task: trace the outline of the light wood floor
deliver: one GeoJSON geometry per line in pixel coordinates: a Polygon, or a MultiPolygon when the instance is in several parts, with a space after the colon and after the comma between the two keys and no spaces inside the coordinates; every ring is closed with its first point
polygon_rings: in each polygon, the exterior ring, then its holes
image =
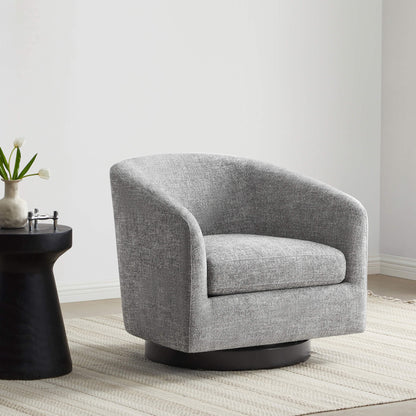
{"type": "MultiPolygon", "coordinates": [[[[349,409],[344,410],[319,413],[319,415],[326,416],[416,416],[416,400],[409,400],[400,402],[349,409]]],[[[381,275],[370,275],[368,281],[368,289],[379,295],[388,296],[405,300],[416,299],[416,281],[403,279],[381,275]]],[[[121,304],[120,299],[106,299],[108,300],[88,301],[84,302],[66,303],[61,305],[63,314],[65,319],[89,316],[106,315],[110,314],[121,313],[121,304]]]]}

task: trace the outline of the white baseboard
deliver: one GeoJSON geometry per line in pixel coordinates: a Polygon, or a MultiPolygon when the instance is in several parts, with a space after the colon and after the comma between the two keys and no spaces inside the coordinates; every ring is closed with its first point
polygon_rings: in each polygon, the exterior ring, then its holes
{"type": "Polygon", "coordinates": [[[368,263],[368,273],[369,275],[376,274],[380,274],[380,265],[381,257],[379,256],[369,256],[368,263]]]}
{"type": "Polygon", "coordinates": [[[397,277],[404,278],[412,280],[416,280],[416,259],[398,256],[389,255],[385,254],[382,254],[378,256],[370,256],[368,262],[368,274],[380,274],[397,277]]]}
{"type": "Polygon", "coordinates": [[[58,293],[61,304],[62,303],[95,300],[115,298],[120,298],[120,291],[119,282],[117,281],[115,282],[106,282],[90,284],[78,285],[72,285],[62,286],[58,287],[58,293]]]}
{"type": "Polygon", "coordinates": [[[414,280],[416,280],[416,259],[404,257],[382,254],[380,264],[380,273],[385,275],[403,278],[414,280]]]}

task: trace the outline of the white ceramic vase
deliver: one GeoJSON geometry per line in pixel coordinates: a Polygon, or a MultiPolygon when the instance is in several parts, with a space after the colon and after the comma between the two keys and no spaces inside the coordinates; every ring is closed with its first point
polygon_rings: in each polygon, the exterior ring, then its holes
{"type": "Polygon", "coordinates": [[[5,191],[4,198],[0,200],[0,228],[22,228],[26,225],[28,212],[28,209],[26,201],[19,197],[18,190],[18,185],[21,180],[5,180],[5,191]]]}

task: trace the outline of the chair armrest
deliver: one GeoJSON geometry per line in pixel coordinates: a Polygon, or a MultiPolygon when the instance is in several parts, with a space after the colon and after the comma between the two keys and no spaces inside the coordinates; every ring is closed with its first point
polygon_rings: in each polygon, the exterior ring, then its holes
{"type": "Polygon", "coordinates": [[[137,336],[163,344],[166,338],[171,340],[170,346],[176,345],[179,350],[187,347],[192,309],[196,297],[207,294],[206,265],[205,245],[199,225],[193,215],[176,201],[146,181],[127,161],[113,166],[110,172],[121,288],[124,319],[127,331],[137,336]]]}
{"type": "Polygon", "coordinates": [[[346,259],[346,281],[366,288],[367,274],[367,255],[368,223],[366,210],[359,201],[349,195],[319,181],[269,165],[264,165],[257,171],[258,197],[260,207],[258,211],[263,217],[260,221],[260,233],[272,233],[272,235],[314,241],[337,248],[343,253],[346,259]]]}

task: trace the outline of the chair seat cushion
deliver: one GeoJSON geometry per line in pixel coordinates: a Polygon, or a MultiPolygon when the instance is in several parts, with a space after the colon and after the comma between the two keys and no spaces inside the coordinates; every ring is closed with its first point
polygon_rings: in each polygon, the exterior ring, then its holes
{"type": "Polygon", "coordinates": [[[337,284],[345,279],[346,266],[345,258],[342,252],[332,247],[309,241],[286,238],[256,235],[238,234],[205,235],[207,262],[208,295],[213,296],[273,290],[337,284]]]}

